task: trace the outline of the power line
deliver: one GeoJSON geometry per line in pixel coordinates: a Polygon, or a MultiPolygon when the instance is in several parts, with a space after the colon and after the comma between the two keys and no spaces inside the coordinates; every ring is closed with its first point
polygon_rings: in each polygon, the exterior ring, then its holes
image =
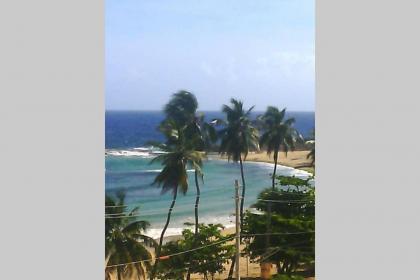
{"type": "MultiPolygon", "coordinates": [[[[160,214],[167,213],[167,210],[152,210],[150,211],[141,211],[140,214],[135,215],[134,216],[132,212],[110,213],[105,213],[105,218],[107,219],[122,218],[131,218],[136,217],[147,216],[156,214],[160,214]]],[[[297,203],[314,202],[314,200],[273,200],[261,199],[257,199],[257,201],[260,201],[276,203],[284,203],[286,204],[297,203]]],[[[192,206],[190,205],[181,205],[174,209],[174,211],[179,210],[183,210],[188,209],[192,206]]],[[[134,204],[129,204],[125,205],[120,205],[104,206],[107,207],[126,207],[129,205],[136,205],[134,204]]],[[[139,207],[139,204],[135,206],[139,207]]]]}
{"type": "MultiPolygon", "coordinates": [[[[199,247],[192,249],[168,255],[158,257],[158,259],[163,260],[167,259],[171,257],[187,253],[202,249],[208,247],[212,246],[225,242],[234,238],[233,236],[216,242],[199,247]]],[[[121,266],[135,264],[139,263],[148,262],[155,260],[157,258],[152,258],[150,259],[137,261],[125,263],[118,264],[106,266],[108,268],[121,266]]]]}
{"type": "MultiPolygon", "coordinates": [[[[311,200],[275,200],[261,199],[257,199],[258,201],[275,202],[291,202],[302,202],[313,201],[311,200]]],[[[123,208],[131,206],[137,206],[137,207],[141,205],[141,203],[133,203],[133,204],[115,205],[105,205],[105,208],[123,208]]],[[[297,195],[307,195],[304,193],[288,193],[286,194],[297,195]]],[[[239,198],[241,199],[244,198],[240,196],[239,198]]],[[[188,205],[183,205],[180,207],[186,206],[188,205]]],[[[200,194],[199,198],[201,196],[200,194]]],[[[233,198],[235,197],[230,197],[233,198]]]]}
{"type": "Polygon", "coordinates": [[[302,232],[286,233],[265,233],[245,234],[240,235],[243,237],[258,236],[275,235],[294,235],[310,233],[315,233],[315,231],[305,231],[307,232],[302,232]]]}
{"type": "Polygon", "coordinates": [[[119,213],[105,213],[105,216],[116,216],[120,215],[118,216],[127,215],[134,214],[134,212],[121,212],[119,213]]]}
{"type": "Polygon", "coordinates": [[[267,259],[275,254],[280,251],[282,250],[280,248],[276,248],[278,249],[275,249],[271,252],[268,254],[260,256],[263,257],[260,259],[260,263],[261,262],[267,259]]]}
{"type": "Polygon", "coordinates": [[[131,206],[139,206],[143,203],[141,202],[137,202],[139,203],[134,203],[119,205],[105,205],[105,208],[123,208],[131,206]]]}
{"type": "Polygon", "coordinates": [[[305,198],[303,199],[257,199],[257,201],[261,201],[274,202],[279,202],[277,201],[284,202],[282,201],[287,202],[299,202],[304,201],[302,202],[309,201],[313,201],[316,199],[314,198],[305,198]]]}
{"type": "MultiPolygon", "coordinates": [[[[259,261],[267,259],[271,256],[281,251],[288,251],[286,250],[292,248],[296,248],[291,246],[302,244],[307,242],[297,242],[288,245],[289,248],[279,247],[273,247],[271,253],[270,251],[268,255],[263,255],[264,258],[259,261]]],[[[210,264],[213,263],[231,259],[231,257],[227,257],[216,260],[196,265],[195,263],[194,268],[197,267],[202,267],[210,264]]],[[[178,269],[172,269],[168,272],[166,273],[170,273],[182,271],[188,272],[187,271],[192,267],[187,265],[189,265],[189,263],[184,263],[188,266],[187,267],[178,269]]],[[[256,250],[252,250],[253,252],[264,251],[267,249],[258,249],[256,250]]],[[[310,254],[313,254],[309,252],[299,252],[305,254],[307,253],[310,254]]]]}
{"type": "Polygon", "coordinates": [[[263,190],[263,194],[269,194],[286,195],[306,195],[310,194],[309,190],[308,192],[292,191],[286,191],[274,192],[270,191],[264,192],[263,190]]]}
{"type": "MultiPolygon", "coordinates": [[[[210,264],[213,263],[226,260],[229,259],[231,259],[231,257],[224,257],[226,258],[222,258],[214,261],[208,262],[202,264],[194,265],[194,269],[196,267],[202,267],[210,264]]],[[[170,270],[168,273],[176,272],[180,271],[184,271],[186,272],[192,267],[188,266],[187,268],[175,269],[170,270]]],[[[191,273],[194,274],[196,273],[191,273]]]]}
{"type": "MultiPolygon", "coordinates": [[[[164,213],[166,211],[167,213],[167,210],[162,209],[156,210],[145,210],[137,209],[137,210],[133,212],[140,212],[144,214],[164,213]]],[[[183,210],[193,207],[190,205],[182,205],[180,206],[175,208],[174,210],[179,209],[183,210]]],[[[133,211],[126,212],[128,211],[123,212],[109,213],[105,213],[105,215],[116,214],[128,214],[132,212],[133,211]]]]}
{"type": "MultiPolygon", "coordinates": [[[[153,210],[148,212],[144,211],[140,211],[141,214],[135,215],[128,215],[131,213],[129,212],[113,213],[105,214],[105,218],[125,218],[147,216],[151,215],[167,213],[167,210],[164,210],[154,211],[153,210]]],[[[277,203],[283,203],[287,204],[296,203],[296,204],[308,202],[314,202],[314,200],[289,200],[291,201],[283,200],[259,200],[261,201],[277,203]]],[[[184,210],[188,209],[193,206],[189,205],[184,205],[174,208],[174,211],[179,210],[184,210]]]]}
{"type": "Polygon", "coordinates": [[[143,214],[139,214],[137,215],[131,215],[115,216],[105,216],[105,219],[111,219],[124,218],[128,218],[141,217],[139,216],[144,217],[144,215],[143,214]]]}
{"type": "MultiPolygon", "coordinates": [[[[141,202],[137,203],[133,203],[121,205],[105,205],[105,208],[122,208],[132,206],[138,206],[142,204],[144,202],[141,202]]],[[[196,197],[195,195],[194,198],[196,197]]],[[[199,196],[200,198],[200,195],[199,196]]]]}
{"type": "Polygon", "coordinates": [[[310,200],[272,200],[258,199],[258,201],[270,202],[277,203],[301,203],[310,202],[314,202],[314,199],[310,200]]]}
{"type": "MultiPolygon", "coordinates": [[[[139,212],[139,214],[132,216],[146,216],[156,214],[166,213],[169,211],[167,210],[162,210],[164,209],[156,210],[149,210],[143,211],[140,209],[134,212],[139,212]]],[[[118,213],[105,213],[105,217],[110,216],[122,215],[121,216],[121,218],[128,217],[129,216],[126,216],[132,212],[120,212],[118,213]]],[[[182,211],[188,209],[193,209],[192,206],[193,205],[181,205],[174,208],[174,211],[180,210],[182,211]]]]}
{"type": "MultiPolygon", "coordinates": [[[[147,212],[145,213],[141,211],[137,214],[133,215],[128,215],[131,214],[126,212],[111,214],[105,214],[105,219],[110,218],[122,218],[141,217],[145,217],[158,214],[167,214],[168,210],[164,210],[160,211],[152,212],[147,212]],[[120,214],[121,215],[116,215],[116,214],[120,214]]],[[[177,213],[178,208],[175,208],[173,212],[177,213]]],[[[182,212],[187,209],[189,208],[184,208],[186,209],[181,209],[182,212]]],[[[193,209],[195,208],[191,208],[191,212],[193,209]]]]}
{"type": "MultiPolygon", "coordinates": [[[[299,245],[308,243],[308,240],[304,240],[304,241],[295,242],[290,244],[287,244],[287,246],[272,246],[268,248],[275,249],[280,248],[284,250],[290,249],[294,249],[296,245],[299,245]]],[[[253,252],[261,252],[266,251],[266,248],[260,249],[249,249],[249,248],[247,249],[253,252]]]]}

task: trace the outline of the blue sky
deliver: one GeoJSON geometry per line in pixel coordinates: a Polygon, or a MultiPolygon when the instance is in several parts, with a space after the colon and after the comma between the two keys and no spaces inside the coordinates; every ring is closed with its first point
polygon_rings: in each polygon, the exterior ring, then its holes
{"type": "Polygon", "coordinates": [[[229,102],[230,97],[242,99],[247,106],[256,105],[256,110],[264,110],[267,105],[286,107],[290,110],[314,111],[315,93],[315,41],[314,0],[266,0],[262,1],[236,0],[192,0],[188,1],[180,0],[106,0],[105,28],[106,32],[106,109],[153,110],[161,109],[172,93],[182,89],[189,90],[197,96],[201,110],[219,110],[221,105],[229,102]]]}

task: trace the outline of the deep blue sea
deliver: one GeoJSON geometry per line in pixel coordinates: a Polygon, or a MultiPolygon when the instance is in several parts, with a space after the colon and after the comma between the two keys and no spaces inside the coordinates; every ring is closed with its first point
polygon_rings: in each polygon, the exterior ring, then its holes
{"type": "MultiPolygon", "coordinates": [[[[161,194],[159,187],[152,185],[154,179],[161,169],[160,163],[156,162],[152,164],[151,162],[157,151],[144,146],[149,140],[164,140],[156,128],[163,118],[161,112],[127,112],[114,111],[106,113],[106,131],[105,182],[106,193],[112,196],[122,189],[126,192],[126,203],[131,208],[140,205],[140,219],[147,220],[152,224],[148,234],[154,237],[158,236],[165,221],[168,208],[171,201],[171,193],[161,194]]],[[[200,222],[213,223],[221,223],[227,226],[232,226],[232,216],[234,204],[233,196],[234,190],[233,184],[235,179],[240,179],[240,173],[239,164],[215,159],[208,159],[203,163],[204,181],[201,185],[201,197],[199,210],[200,216],[200,222]]],[[[247,184],[245,206],[248,207],[255,202],[258,194],[261,190],[270,186],[270,175],[273,169],[272,164],[244,162],[245,177],[247,184]]],[[[186,195],[179,194],[167,235],[180,234],[184,223],[194,221],[195,188],[192,169],[188,172],[190,176],[189,181],[190,188],[186,195]]],[[[314,113],[293,113],[289,115],[296,117],[296,128],[304,135],[308,136],[314,127],[314,113]]],[[[302,177],[308,176],[307,172],[286,167],[278,166],[278,174],[302,177]]],[[[220,113],[213,112],[205,112],[209,119],[222,117],[220,113]]]]}
{"type": "MultiPolygon", "coordinates": [[[[106,140],[105,147],[108,149],[117,149],[141,147],[144,146],[147,141],[162,141],[162,135],[155,129],[164,117],[162,112],[154,111],[107,111],[105,115],[105,122],[106,140]]],[[[315,116],[314,112],[288,112],[285,117],[294,117],[296,120],[295,127],[303,136],[308,137],[315,126],[315,116]]],[[[224,115],[220,112],[203,112],[207,120],[210,120],[216,118],[223,118],[224,115]]],[[[263,112],[254,112],[253,115],[254,118],[263,112]]]]}

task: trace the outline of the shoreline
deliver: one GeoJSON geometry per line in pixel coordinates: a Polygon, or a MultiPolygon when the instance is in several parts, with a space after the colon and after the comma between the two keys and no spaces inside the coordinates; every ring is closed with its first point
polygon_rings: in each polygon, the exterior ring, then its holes
{"type": "MultiPolygon", "coordinates": [[[[297,151],[289,151],[286,156],[286,152],[279,152],[279,156],[278,163],[280,165],[286,166],[294,168],[298,168],[302,166],[309,166],[310,160],[306,158],[310,151],[311,150],[299,150],[297,151]]],[[[260,151],[258,152],[249,152],[245,160],[243,161],[258,162],[263,162],[275,164],[274,163],[273,153],[270,157],[265,151],[260,151]]],[[[211,152],[207,154],[213,158],[227,159],[227,156],[225,155],[222,156],[215,152],[211,152]]]]}
{"type": "MultiPolygon", "coordinates": [[[[278,165],[292,168],[305,171],[314,174],[314,167],[311,166],[311,160],[306,157],[310,152],[310,150],[300,150],[298,151],[291,151],[287,153],[287,157],[285,152],[279,152],[278,165]]],[[[270,157],[265,151],[261,151],[257,152],[249,152],[244,162],[256,162],[274,164],[273,153],[270,157]]],[[[222,156],[217,153],[209,153],[208,156],[209,158],[214,159],[226,160],[229,158],[226,156],[222,156]]]]}
{"type": "MultiPolygon", "coordinates": [[[[284,152],[279,152],[279,157],[278,166],[285,167],[288,169],[295,169],[299,175],[308,176],[314,175],[312,171],[302,168],[303,167],[309,165],[310,161],[306,157],[310,150],[304,150],[300,151],[294,151],[288,152],[287,158],[284,152]]],[[[105,156],[128,157],[136,157],[151,158],[155,156],[154,152],[148,148],[134,148],[130,149],[105,149],[105,156]]],[[[273,154],[270,158],[265,151],[258,152],[250,152],[244,162],[273,166],[274,164],[273,154]]],[[[166,233],[164,238],[165,242],[172,240],[176,240],[182,237],[181,232],[183,229],[188,228],[181,225],[173,228],[168,228],[168,232],[166,233]]],[[[227,161],[227,156],[222,156],[215,152],[211,152],[207,154],[208,160],[216,160],[227,161]]],[[[155,239],[159,239],[159,233],[161,232],[161,228],[151,228],[147,234],[155,239]]],[[[234,225],[221,222],[225,228],[224,232],[234,227],[234,225]]]]}
{"type": "MultiPolygon", "coordinates": [[[[293,151],[289,151],[286,156],[286,152],[279,152],[278,165],[306,171],[314,175],[314,168],[311,164],[311,160],[307,158],[308,153],[309,155],[310,150],[297,150],[293,151]]],[[[151,150],[148,148],[139,147],[141,148],[112,149],[105,149],[105,156],[128,156],[126,157],[137,156],[151,158],[160,154],[158,151],[151,150]]],[[[265,163],[274,164],[274,160],[273,155],[269,156],[265,151],[261,151],[257,152],[249,152],[244,162],[258,162],[265,163]]],[[[223,156],[215,152],[209,152],[207,155],[210,160],[216,159],[217,160],[226,160],[229,158],[225,155],[223,156]]]]}
{"type": "MultiPolygon", "coordinates": [[[[305,150],[301,151],[296,151],[288,152],[287,158],[284,152],[279,153],[279,157],[278,166],[286,167],[288,169],[294,169],[297,171],[291,171],[303,176],[309,176],[315,173],[305,168],[311,162],[306,157],[310,150],[305,150]]],[[[105,150],[106,156],[127,157],[136,157],[151,158],[156,156],[155,151],[152,151],[145,148],[134,148],[132,149],[123,149],[119,150],[115,149],[105,150]]],[[[251,262],[247,257],[241,257],[240,262],[241,262],[240,271],[244,278],[251,277],[254,279],[260,276],[261,272],[260,263],[251,262]]],[[[273,168],[274,163],[273,154],[270,158],[263,150],[259,152],[250,152],[244,162],[256,164],[273,168]]],[[[186,228],[193,228],[181,226],[172,228],[170,226],[163,239],[164,244],[168,242],[181,240],[183,237],[180,231],[186,228]]],[[[151,237],[157,241],[159,241],[161,229],[159,228],[151,228],[145,234],[151,237]]],[[[223,224],[224,228],[221,232],[224,237],[235,232],[235,228],[234,224],[223,224]]],[[[226,156],[222,156],[215,152],[212,152],[208,154],[208,160],[228,161],[226,156]]],[[[226,279],[227,277],[230,266],[230,262],[225,264],[225,271],[221,274],[217,274],[215,279],[226,279]]],[[[202,276],[191,274],[191,280],[195,280],[202,279],[202,276]]],[[[272,271],[274,274],[277,270],[273,267],[272,271]]],[[[307,280],[313,280],[316,278],[304,278],[307,280]]],[[[153,249],[149,251],[154,255],[153,249]]],[[[200,222],[205,222],[202,218],[200,222]]],[[[244,245],[240,246],[243,250],[244,245]]]]}

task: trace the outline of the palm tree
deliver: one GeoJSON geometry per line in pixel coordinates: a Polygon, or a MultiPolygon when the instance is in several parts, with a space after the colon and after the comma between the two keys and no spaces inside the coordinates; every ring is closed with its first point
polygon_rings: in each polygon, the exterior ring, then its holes
{"type": "Polygon", "coordinates": [[[170,222],[171,216],[177,197],[179,191],[185,194],[188,189],[188,184],[187,165],[190,164],[195,169],[198,174],[201,174],[201,168],[203,156],[201,152],[190,149],[185,137],[183,128],[178,128],[174,122],[168,120],[165,134],[168,139],[167,144],[158,146],[166,153],[160,155],[152,160],[152,162],[158,161],[162,162],[163,168],[161,172],[156,177],[153,184],[158,184],[162,189],[162,194],[170,191],[172,192],[173,198],[168,211],[167,219],[161,234],[156,254],[156,260],[154,264],[151,276],[153,280],[159,260],[164,236],[170,222]],[[169,127],[173,128],[170,131],[169,127]]]}
{"type": "MultiPolygon", "coordinates": [[[[164,110],[166,118],[162,123],[160,127],[163,133],[168,136],[174,129],[174,127],[181,127],[185,136],[186,144],[190,150],[203,151],[203,152],[211,146],[216,140],[217,136],[214,127],[205,121],[203,114],[197,115],[198,102],[195,96],[190,92],[182,90],[174,94],[169,102],[165,105],[164,110]]],[[[199,177],[203,182],[203,175],[201,167],[202,161],[199,162],[197,162],[199,168],[195,168],[195,163],[191,164],[195,171],[196,198],[195,205],[195,234],[197,234],[199,225],[198,216],[198,208],[200,197],[199,177]]],[[[170,134],[168,139],[174,139],[170,134]]]]}
{"type": "MultiPolygon", "coordinates": [[[[192,166],[195,171],[194,175],[196,188],[196,197],[194,210],[195,216],[195,235],[198,236],[199,220],[198,208],[200,199],[200,193],[199,178],[203,181],[202,163],[203,153],[207,147],[211,146],[211,143],[216,141],[216,132],[213,126],[204,121],[204,115],[197,116],[196,111],[198,103],[195,97],[191,92],[181,91],[173,95],[170,101],[165,107],[166,118],[161,124],[160,129],[167,138],[167,144],[178,146],[177,150],[182,149],[190,152],[195,151],[195,158],[191,158],[187,159],[187,163],[192,166]],[[177,136],[183,135],[182,139],[177,136]]],[[[191,278],[188,270],[187,276],[187,280],[191,278]]]]}
{"type": "MultiPolygon", "coordinates": [[[[275,191],[275,183],[279,152],[282,148],[286,156],[289,149],[294,150],[296,140],[303,140],[299,133],[293,127],[295,120],[294,118],[289,118],[284,120],[286,109],[285,107],[281,112],[277,107],[269,106],[264,114],[260,118],[262,130],[264,131],[260,139],[260,143],[261,147],[266,147],[269,156],[274,152],[274,169],[272,177],[272,190],[275,191]]],[[[271,202],[268,202],[268,214],[267,231],[268,235],[265,237],[266,241],[266,250],[269,250],[271,227],[271,202]]]]}
{"type": "Polygon", "coordinates": [[[156,243],[152,238],[145,235],[144,233],[150,225],[147,221],[137,220],[139,208],[137,207],[127,213],[127,207],[124,203],[125,195],[123,192],[119,192],[115,200],[106,195],[105,206],[105,236],[106,270],[105,268],[106,279],[111,279],[111,275],[116,275],[118,280],[137,275],[138,279],[146,279],[146,273],[151,267],[150,261],[152,257],[150,253],[145,246],[155,247],[156,243]],[[120,264],[134,262],[136,263],[125,265],[120,264]]]}
{"type": "Polygon", "coordinates": [[[311,159],[311,166],[314,167],[315,165],[315,146],[313,146],[313,147],[309,153],[308,152],[307,159],[311,159]]]}
{"type": "Polygon", "coordinates": [[[226,115],[226,121],[217,120],[219,124],[223,124],[224,128],[219,131],[219,136],[221,140],[219,151],[220,155],[227,155],[228,159],[238,163],[239,160],[242,182],[242,197],[240,210],[241,220],[241,225],[243,221],[243,207],[246,187],[243,168],[243,160],[245,160],[248,154],[251,149],[259,150],[258,137],[259,137],[258,130],[253,125],[250,119],[250,114],[254,107],[253,105],[249,110],[244,110],[242,102],[232,98],[231,100],[232,108],[227,105],[223,105],[222,110],[226,115]]]}
{"type": "MultiPolygon", "coordinates": [[[[186,130],[187,136],[189,140],[189,144],[191,148],[201,152],[205,153],[217,139],[217,136],[215,128],[204,120],[204,115],[202,114],[199,116],[195,116],[186,126],[186,130]]],[[[196,196],[194,212],[195,212],[195,229],[194,233],[195,237],[195,245],[199,242],[198,238],[199,222],[198,218],[199,216],[198,212],[198,208],[200,200],[200,195],[199,176],[204,184],[204,175],[201,168],[202,164],[201,160],[196,164],[192,161],[191,164],[195,171],[196,196]],[[193,166],[198,165],[198,169],[193,166]]],[[[186,280],[189,280],[191,274],[188,268],[187,276],[186,280]]]]}
{"type": "Polygon", "coordinates": [[[306,144],[310,144],[312,147],[310,151],[307,156],[307,159],[311,159],[311,163],[310,163],[312,167],[315,167],[315,132],[314,129],[311,133],[311,136],[314,140],[310,140],[306,142],[306,144]]]}
{"type": "Polygon", "coordinates": [[[198,103],[195,95],[190,92],[182,90],[172,95],[171,100],[166,104],[164,108],[164,112],[166,116],[166,119],[171,119],[176,122],[180,125],[186,125],[192,122],[195,117],[198,106],[198,103]]]}
{"type": "Polygon", "coordinates": [[[274,169],[272,179],[272,187],[274,191],[275,185],[275,179],[278,161],[278,157],[280,149],[284,150],[286,157],[289,150],[294,150],[296,141],[303,140],[301,135],[293,127],[295,120],[294,118],[289,118],[284,120],[286,109],[285,107],[281,112],[278,108],[272,106],[268,106],[266,113],[260,117],[264,133],[262,135],[260,141],[260,145],[266,147],[269,157],[274,152],[274,169]]]}
{"type": "MultiPolygon", "coordinates": [[[[242,230],[243,220],[243,209],[245,197],[246,186],[243,167],[243,160],[245,160],[248,154],[251,149],[259,149],[258,140],[258,130],[253,125],[250,119],[251,112],[254,106],[247,110],[244,110],[242,102],[232,98],[230,101],[232,107],[223,104],[222,111],[226,116],[226,121],[216,120],[216,123],[224,125],[224,127],[219,132],[219,136],[221,140],[219,151],[220,155],[227,155],[228,159],[238,163],[239,160],[242,183],[242,197],[240,207],[241,230],[242,230]]],[[[235,258],[232,258],[231,267],[229,273],[229,279],[232,278],[234,263],[235,265],[235,258]]]]}
{"type": "MultiPolygon", "coordinates": [[[[192,149],[205,153],[217,139],[217,136],[215,128],[204,120],[204,116],[202,113],[200,116],[196,116],[187,127],[187,131],[189,140],[192,149]]],[[[198,178],[200,177],[202,182],[204,182],[204,175],[201,168],[195,168],[194,168],[195,172],[196,197],[195,206],[195,235],[197,235],[199,226],[198,215],[198,209],[200,198],[200,189],[199,182],[198,178]]],[[[201,167],[201,160],[199,166],[201,167]]],[[[192,166],[194,167],[194,163],[192,166]]]]}

